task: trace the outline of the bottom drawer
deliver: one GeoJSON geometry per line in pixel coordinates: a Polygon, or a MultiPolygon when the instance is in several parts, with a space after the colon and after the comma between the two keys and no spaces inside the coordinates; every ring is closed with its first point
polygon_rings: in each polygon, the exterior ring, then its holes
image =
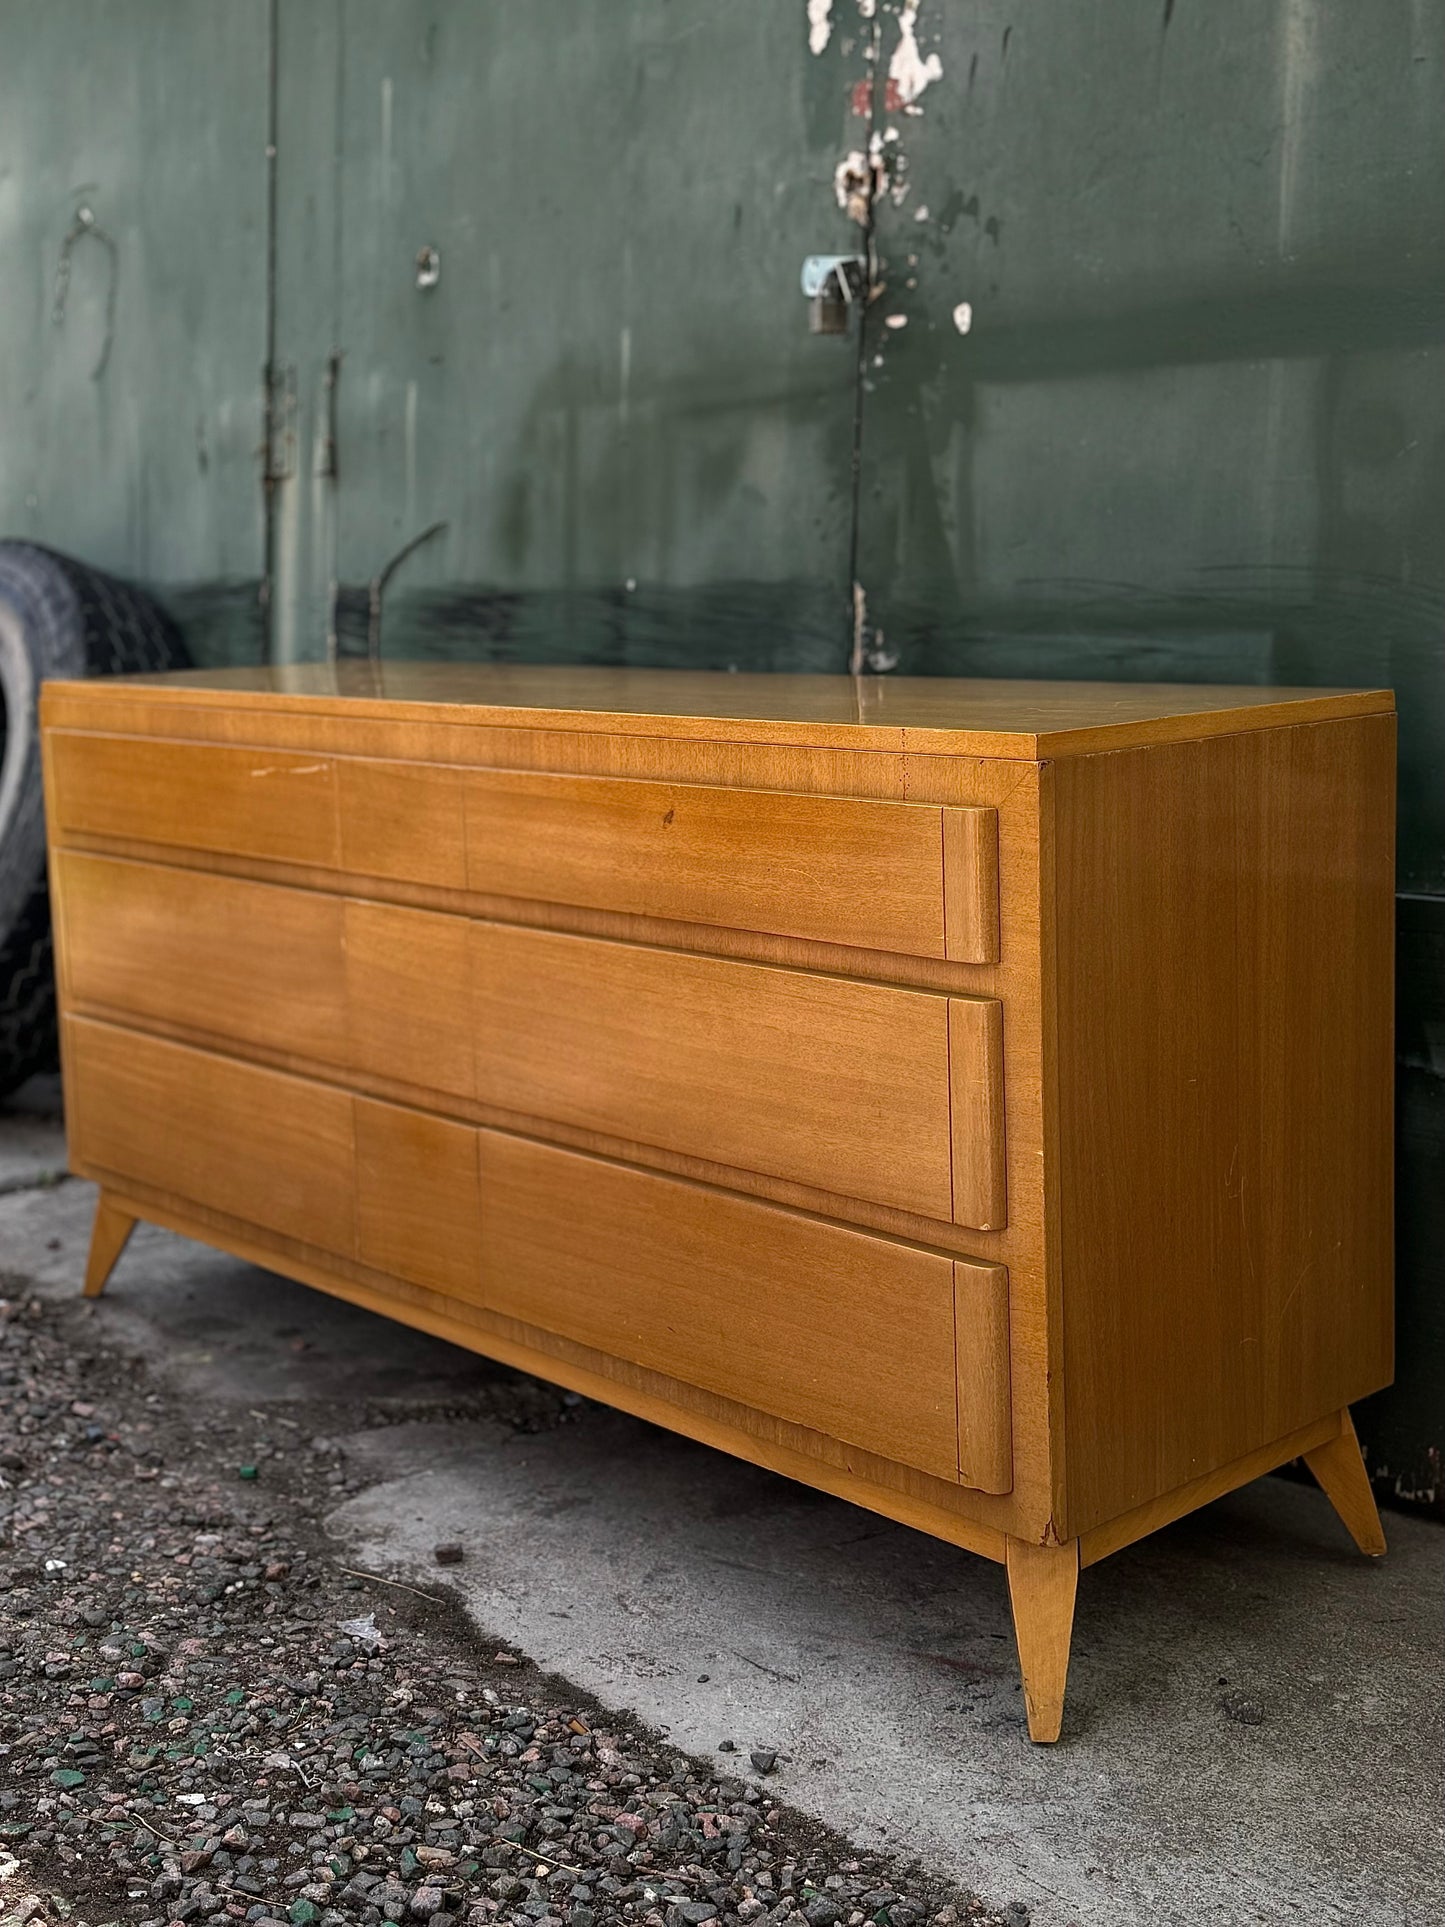
{"type": "Polygon", "coordinates": [[[1006,1272],[682,1180],[350,1094],[344,1090],[91,1020],[68,1018],[65,1034],[73,1142],[77,1163],[421,1286],[947,1480],[998,1493],[1011,1486],[1006,1272]]]}
{"type": "Polygon", "coordinates": [[[942,1478],[993,1490],[1009,1489],[1009,1449],[1006,1275],[1000,1267],[974,1265],[718,1191],[518,1138],[483,1132],[480,1145],[482,1215],[480,1301],[486,1307],[942,1478]],[[963,1356],[972,1396],[960,1426],[959,1387],[963,1356]]]}

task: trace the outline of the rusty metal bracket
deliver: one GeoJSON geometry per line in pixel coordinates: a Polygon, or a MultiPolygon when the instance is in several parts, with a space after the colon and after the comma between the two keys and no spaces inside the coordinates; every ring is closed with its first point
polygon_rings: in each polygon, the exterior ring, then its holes
{"type": "Polygon", "coordinates": [[[264,480],[268,487],[290,478],[296,471],[297,378],[294,363],[271,366],[265,373],[265,425],[264,480]]]}

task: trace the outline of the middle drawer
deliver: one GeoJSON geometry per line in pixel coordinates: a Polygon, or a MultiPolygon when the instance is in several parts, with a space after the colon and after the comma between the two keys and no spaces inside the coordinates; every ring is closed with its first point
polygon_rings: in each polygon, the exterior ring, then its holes
{"type": "Polygon", "coordinates": [[[245,1051],[278,1052],[410,1091],[466,1100],[527,1129],[552,1124],[984,1230],[1002,1225],[1001,1028],[997,1003],[462,917],[69,851],[57,855],[70,993],[75,1008],[170,1024],[245,1051]]]}

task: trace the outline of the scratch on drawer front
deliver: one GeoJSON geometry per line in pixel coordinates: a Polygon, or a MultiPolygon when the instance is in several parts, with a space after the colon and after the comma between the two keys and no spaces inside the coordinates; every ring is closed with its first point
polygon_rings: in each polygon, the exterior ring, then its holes
{"type": "Polygon", "coordinates": [[[266,766],[252,769],[249,773],[253,778],[274,775],[284,775],[300,776],[319,773],[327,773],[330,765],[323,763],[298,767],[266,766]]]}

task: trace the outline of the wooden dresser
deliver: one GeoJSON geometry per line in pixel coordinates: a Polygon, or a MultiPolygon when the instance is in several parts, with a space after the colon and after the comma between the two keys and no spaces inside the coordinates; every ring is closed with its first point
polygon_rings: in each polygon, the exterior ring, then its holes
{"type": "Polygon", "coordinates": [[[1283,1462],[1304,1455],[1364,1551],[1384,1549],[1347,1406],[1390,1379],[1394,731],[1389,693],[350,664],[46,686],[45,757],[72,1168],[102,1187],[85,1289],[99,1292],[135,1220],[148,1219],[697,1437],[1007,1564],[1032,1736],[1057,1737],[1079,1568],[1283,1462]]]}

